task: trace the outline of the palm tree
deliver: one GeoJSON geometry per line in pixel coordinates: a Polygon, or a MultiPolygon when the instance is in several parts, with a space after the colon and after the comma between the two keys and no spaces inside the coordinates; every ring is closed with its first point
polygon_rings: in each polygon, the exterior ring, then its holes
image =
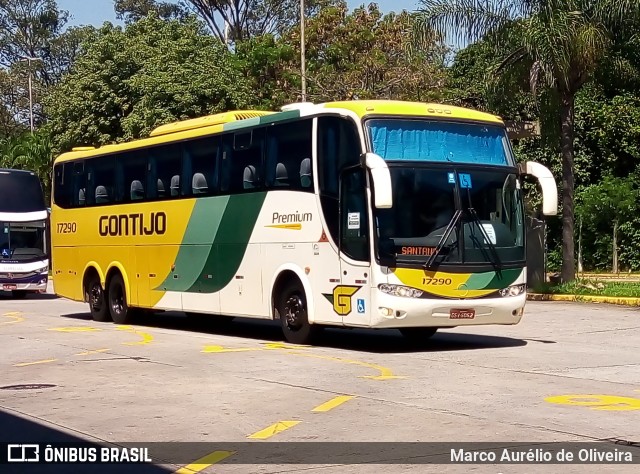
{"type": "Polygon", "coordinates": [[[418,9],[415,28],[419,35],[432,29],[444,34],[453,32],[458,38],[471,42],[483,39],[503,53],[503,60],[497,69],[498,73],[517,65],[528,64],[533,92],[541,86],[553,91],[560,101],[557,110],[560,127],[560,144],[562,159],[562,261],[561,277],[564,282],[575,279],[574,234],[574,106],[576,94],[593,75],[597,66],[608,55],[614,34],[631,26],[640,15],[640,0],[421,0],[422,7],[418,9]]]}

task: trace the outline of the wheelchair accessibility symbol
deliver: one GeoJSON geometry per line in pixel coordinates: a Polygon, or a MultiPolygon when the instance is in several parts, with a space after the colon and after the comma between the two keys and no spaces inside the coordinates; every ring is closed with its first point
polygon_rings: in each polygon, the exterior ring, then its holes
{"type": "Polygon", "coordinates": [[[365,313],[365,300],[363,299],[358,299],[357,302],[357,312],[361,314],[365,313]]]}

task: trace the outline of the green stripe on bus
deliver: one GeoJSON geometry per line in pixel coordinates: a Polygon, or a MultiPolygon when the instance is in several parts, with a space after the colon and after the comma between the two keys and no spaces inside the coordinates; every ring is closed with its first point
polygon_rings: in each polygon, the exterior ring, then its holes
{"type": "Polygon", "coordinates": [[[501,277],[499,277],[497,272],[488,272],[476,274],[471,274],[465,285],[465,289],[473,290],[490,289],[500,289],[510,286],[520,275],[523,269],[517,268],[515,269],[507,269],[501,270],[501,277]]]}
{"type": "Polygon", "coordinates": [[[195,282],[187,291],[191,292],[214,293],[227,286],[234,277],[242,261],[259,214],[266,198],[266,192],[231,195],[220,223],[215,239],[199,280],[195,282]],[[214,278],[207,278],[210,274],[214,278]]]}
{"type": "Polygon", "coordinates": [[[176,259],[174,271],[170,273],[162,284],[155,290],[170,291],[188,291],[203,273],[205,264],[210,253],[216,235],[229,200],[229,196],[198,199],[195,204],[176,259]],[[175,274],[179,278],[174,278],[175,274]]]}

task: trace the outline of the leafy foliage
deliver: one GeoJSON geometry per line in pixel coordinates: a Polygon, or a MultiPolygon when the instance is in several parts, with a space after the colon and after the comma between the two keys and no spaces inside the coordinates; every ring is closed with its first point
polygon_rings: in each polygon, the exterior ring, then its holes
{"type": "Polygon", "coordinates": [[[46,108],[56,149],[67,150],[76,145],[97,145],[143,137],[160,124],[247,106],[252,95],[246,81],[242,80],[231,53],[212,37],[205,34],[200,24],[193,19],[185,21],[163,21],[153,14],[123,29],[107,24],[93,34],[84,44],[85,52],[76,62],[70,71],[47,99],[46,108]]]}

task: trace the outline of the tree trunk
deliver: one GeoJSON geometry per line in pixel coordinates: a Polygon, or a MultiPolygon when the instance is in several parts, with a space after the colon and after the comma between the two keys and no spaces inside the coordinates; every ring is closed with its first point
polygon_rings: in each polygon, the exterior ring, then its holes
{"type": "Polygon", "coordinates": [[[617,220],[614,220],[613,233],[613,272],[617,274],[619,272],[618,263],[618,253],[617,238],[618,224],[617,220]]]}
{"type": "Polygon", "coordinates": [[[575,280],[575,256],[574,233],[574,98],[574,94],[570,92],[563,92],[561,96],[561,137],[562,171],[562,257],[561,278],[563,282],[569,282],[575,280]]]}

